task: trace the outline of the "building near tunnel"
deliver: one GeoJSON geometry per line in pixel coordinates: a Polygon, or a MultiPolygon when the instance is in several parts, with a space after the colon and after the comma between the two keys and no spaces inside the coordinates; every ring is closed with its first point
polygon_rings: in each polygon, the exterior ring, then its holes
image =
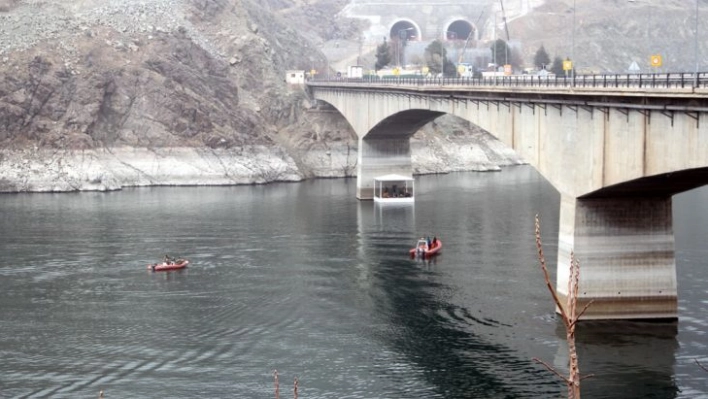
{"type": "MultiPolygon", "coordinates": [[[[457,69],[460,76],[472,76],[472,70],[483,71],[509,62],[496,63],[491,48],[495,39],[504,39],[510,47],[520,50],[523,42],[522,38],[506,37],[505,24],[530,12],[533,8],[543,4],[545,0],[492,0],[408,1],[396,0],[381,2],[369,0],[353,0],[338,14],[339,18],[365,19],[367,27],[358,37],[343,38],[339,37],[332,39],[333,45],[325,45],[323,49],[333,69],[345,76],[348,65],[360,65],[362,55],[373,55],[380,44],[387,42],[392,48],[392,60],[388,67],[376,73],[395,75],[425,74],[424,67],[427,47],[436,40],[442,44],[447,65],[443,64],[437,69],[444,69],[448,75],[457,69]],[[462,72],[459,65],[465,65],[462,72]]],[[[373,64],[366,64],[367,72],[373,68],[373,64]]],[[[440,71],[427,71],[434,74],[440,71]]]]}
{"type": "Polygon", "coordinates": [[[443,40],[449,42],[466,42],[471,49],[483,42],[495,39],[495,27],[502,30],[504,18],[508,20],[524,15],[534,7],[542,4],[544,0],[506,0],[503,13],[500,0],[458,0],[420,1],[398,0],[379,1],[367,0],[353,0],[339,13],[342,17],[368,20],[369,28],[363,32],[361,40],[364,47],[372,48],[386,40],[408,43],[422,42],[428,43],[434,40],[443,40]]]}

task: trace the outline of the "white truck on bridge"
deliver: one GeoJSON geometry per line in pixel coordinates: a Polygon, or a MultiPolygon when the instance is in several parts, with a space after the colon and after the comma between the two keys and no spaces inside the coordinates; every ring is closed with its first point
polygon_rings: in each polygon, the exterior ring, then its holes
{"type": "Polygon", "coordinates": [[[359,66],[358,65],[354,66],[350,66],[348,67],[347,76],[349,78],[357,78],[359,79],[363,78],[363,66],[359,66]]]}

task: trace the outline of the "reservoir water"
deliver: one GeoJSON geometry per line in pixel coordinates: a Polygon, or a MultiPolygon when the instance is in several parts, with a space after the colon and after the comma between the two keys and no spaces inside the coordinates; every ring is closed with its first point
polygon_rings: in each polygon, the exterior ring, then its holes
{"type": "MultiPolygon", "coordinates": [[[[320,180],[263,186],[138,188],[106,193],[21,194],[0,196],[0,398],[93,398],[103,389],[107,398],[274,398],[273,370],[278,370],[281,398],[292,398],[293,380],[298,377],[298,398],[560,398],[566,393],[563,383],[532,358],[537,357],[563,371],[567,362],[564,327],[556,316],[538,264],[534,239],[534,215],[539,213],[546,254],[555,274],[559,194],[529,166],[506,168],[500,173],[466,173],[417,177],[415,206],[382,206],[355,200],[355,179],[320,180]],[[429,262],[410,259],[406,253],[419,236],[436,235],[444,244],[443,254],[429,262]],[[189,258],[191,265],[183,271],[150,273],[146,266],[167,254],[189,258]]],[[[708,367],[708,244],[708,190],[700,189],[674,197],[674,218],[679,294],[679,322],[674,324],[603,322],[581,324],[577,332],[581,372],[595,374],[582,382],[583,398],[708,398],[708,374],[695,363],[696,358],[708,367]]]]}

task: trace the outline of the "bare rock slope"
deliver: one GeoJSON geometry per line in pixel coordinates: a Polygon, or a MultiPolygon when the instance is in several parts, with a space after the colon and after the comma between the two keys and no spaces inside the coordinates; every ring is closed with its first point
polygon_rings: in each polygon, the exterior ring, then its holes
{"type": "MultiPolygon", "coordinates": [[[[312,63],[323,64],[323,55],[310,43],[295,31],[293,21],[282,21],[293,16],[295,4],[252,3],[248,0],[124,0],[107,2],[95,0],[0,0],[0,192],[33,191],[108,190],[129,186],[152,185],[264,183],[274,181],[296,181],[306,177],[354,175],[356,168],[356,137],[340,116],[310,110],[310,105],[302,90],[289,90],[283,81],[286,69],[308,69],[312,63]]],[[[518,159],[502,149],[502,157],[490,140],[478,140],[481,133],[465,130],[450,136],[450,129],[435,130],[446,123],[441,122],[416,135],[427,144],[413,151],[418,173],[495,169],[500,164],[517,163],[518,159]]]]}

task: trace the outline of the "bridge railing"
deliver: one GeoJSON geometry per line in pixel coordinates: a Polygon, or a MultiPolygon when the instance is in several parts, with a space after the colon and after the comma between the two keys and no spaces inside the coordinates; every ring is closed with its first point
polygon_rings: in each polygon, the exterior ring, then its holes
{"type": "Polygon", "coordinates": [[[491,77],[467,78],[430,78],[422,76],[383,77],[371,76],[360,78],[348,78],[344,77],[311,79],[307,82],[322,83],[330,83],[334,85],[347,84],[354,84],[398,86],[477,86],[492,87],[496,86],[509,87],[562,87],[566,88],[575,87],[602,88],[649,88],[653,89],[668,88],[708,88],[708,72],[694,73],[635,74],[575,75],[575,77],[559,76],[550,76],[522,75],[491,77]]]}

